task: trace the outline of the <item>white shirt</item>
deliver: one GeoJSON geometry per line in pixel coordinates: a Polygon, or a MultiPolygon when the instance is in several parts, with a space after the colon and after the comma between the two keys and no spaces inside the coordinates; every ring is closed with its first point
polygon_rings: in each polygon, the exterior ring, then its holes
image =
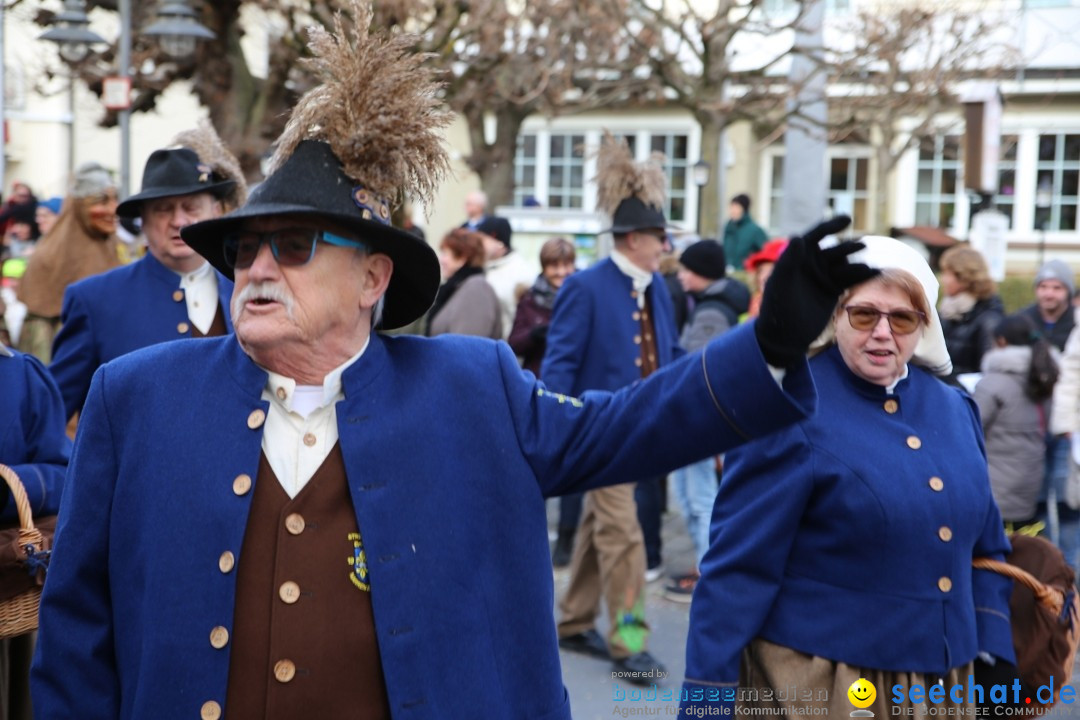
{"type": "Polygon", "coordinates": [[[207,262],[197,269],[189,273],[180,273],[180,287],[184,292],[189,321],[204,335],[209,331],[216,313],[219,301],[217,278],[212,266],[207,262]]]}
{"type": "Polygon", "coordinates": [[[327,458],[339,438],[336,417],[336,403],[344,398],[341,381],[342,373],[362,356],[370,342],[370,338],[358,353],[326,375],[322,386],[298,386],[293,379],[268,371],[268,380],[261,397],[270,403],[262,439],[262,450],[281,485],[290,498],[295,498],[327,458]]]}
{"type": "Polygon", "coordinates": [[[485,278],[494,290],[500,304],[503,340],[508,337],[512,328],[520,292],[529,289],[535,280],[537,273],[521,255],[514,251],[509,251],[506,255],[491,261],[485,265],[485,278]]]}

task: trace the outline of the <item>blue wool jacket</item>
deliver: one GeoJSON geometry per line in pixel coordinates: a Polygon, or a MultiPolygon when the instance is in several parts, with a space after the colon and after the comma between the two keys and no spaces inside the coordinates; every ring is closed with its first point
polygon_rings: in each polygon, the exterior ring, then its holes
{"type": "MultiPolygon", "coordinates": [[[[0,462],[13,468],[26,489],[33,516],[56,514],[59,505],[72,444],[65,433],[66,419],[58,390],[42,364],[35,357],[12,351],[12,357],[0,353],[0,385],[4,400],[0,407],[0,462]]],[[[4,483],[0,482],[0,520],[13,523],[17,518],[15,506],[4,483]]]]}
{"type": "MultiPolygon", "coordinates": [[[[641,379],[641,326],[639,309],[631,280],[608,258],[585,270],[569,276],[556,296],[541,373],[546,385],[555,391],[577,396],[589,389],[616,390],[641,379]]],[[[663,367],[681,355],[671,300],[662,277],[654,272],[653,281],[646,292],[655,331],[659,366],[663,367]]]]}
{"type": "MultiPolygon", "coordinates": [[[[100,365],[137,349],[193,335],[178,274],[162,265],[152,254],[148,253],[138,261],[83,280],[68,287],[65,293],[61,316],[62,326],[54,341],[50,371],[61,391],[68,418],[82,408],[94,373],[100,365]]],[[[218,292],[228,331],[232,332],[229,304],[234,284],[218,272],[218,292]]]]}
{"type": "MultiPolygon", "coordinates": [[[[587,393],[579,400],[554,394],[521,369],[506,343],[456,336],[434,338],[373,336],[364,356],[345,371],[337,421],[353,505],[367,555],[378,644],[394,720],[571,718],[558,656],[544,497],[658,474],[797,421],[814,408],[815,394],[807,365],[788,371],[783,389],[771,378],[750,327],[727,333],[702,354],[683,359],[618,394],[587,393]]],[[[64,497],[52,563],[41,606],[41,626],[32,682],[37,719],[193,719],[205,702],[225,703],[230,647],[211,648],[210,631],[217,626],[233,628],[236,572],[222,573],[217,559],[227,549],[244,562],[241,546],[252,493],[234,494],[233,480],[242,473],[257,478],[262,430],[248,426],[252,412],[269,406],[260,396],[268,378],[231,336],[163,344],[124,356],[98,370],[86,402],[72,463],[74,482],[64,497]]]]}
{"type": "Polygon", "coordinates": [[[798,651],[862,667],[891,671],[943,673],[973,660],[980,649],[1014,663],[1008,604],[1012,582],[991,572],[971,569],[972,557],[1002,558],[1010,549],[991,493],[979,419],[974,402],[914,365],[890,398],[882,387],[865,382],[849,371],[835,346],[810,362],[819,395],[819,411],[811,418],[728,453],[711,525],[711,546],[702,563],[702,578],[694,594],[687,650],[686,694],[737,684],[741,651],[757,636],[798,651]]]}

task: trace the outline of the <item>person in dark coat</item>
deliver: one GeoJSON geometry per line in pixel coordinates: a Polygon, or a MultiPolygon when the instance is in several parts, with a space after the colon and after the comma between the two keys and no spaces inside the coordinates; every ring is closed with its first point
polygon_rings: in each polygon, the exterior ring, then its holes
{"type": "Polygon", "coordinates": [[[428,204],[450,164],[442,133],[451,118],[440,102],[433,71],[397,37],[370,36],[371,7],[357,0],[333,30],[310,28],[313,75],[323,80],[296,103],[270,165],[270,174],[238,211],[183,228],[182,238],[233,281],[234,335],[155,345],[118,358],[98,369],[85,404],[64,497],[40,613],[39,643],[31,678],[38,717],[119,720],[151,718],[340,718],[451,719],[484,718],[570,720],[553,618],[545,497],[653,476],[805,418],[818,401],[804,353],[842,291],[873,271],[848,259],[849,246],[823,249],[813,237],[789,251],[788,281],[765,299],[761,327],[736,328],[684,363],[678,361],[619,393],[558,394],[521,369],[508,345],[482,337],[387,335],[376,331],[405,326],[424,314],[439,290],[439,262],[431,246],[390,223],[390,199],[408,196],[428,204]]]}
{"type": "Polygon", "coordinates": [[[539,377],[546,344],[546,339],[556,295],[566,278],[574,272],[576,252],[573,243],[564,238],[552,238],[544,243],[540,251],[541,273],[532,286],[519,300],[508,342],[517,355],[521,356],[523,368],[532,372],[539,377]]]}
{"type": "Polygon", "coordinates": [[[752,219],[750,212],[751,199],[747,194],[738,194],[733,197],[729,207],[729,219],[724,228],[723,244],[729,269],[741,268],[749,256],[761,250],[768,239],[767,233],[752,219]]]}
{"type": "Polygon", "coordinates": [[[959,245],[951,248],[942,255],[940,263],[943,296],[939,304],[938,311],[955,375],[980,372],[982,356],[993,347],[995,342],[994,331],[1004,316],[1004,306],[997,292],[996,284],[990,276],[987,263],[979,251],[967,245],[959,245]]]}

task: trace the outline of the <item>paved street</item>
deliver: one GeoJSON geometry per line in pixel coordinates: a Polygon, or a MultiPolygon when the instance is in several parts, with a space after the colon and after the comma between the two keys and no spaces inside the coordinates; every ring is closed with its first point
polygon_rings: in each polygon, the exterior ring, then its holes
{"type": "MultiPolygon", "coordinates": [[[[574,720],[597,720],[618,717],[615,713],[622,707],[641,707],[643,703],[660,709],[661,717],[666,716],[668,706],[675,712],[676,704],[642,700],[615,701],[615,689],[639,691],[637,687],[612,678],[612,668],[609,662],[561,651],[564,680],[569,692],[574,720]]],[[[685,664],[684,652],[688,625],[689,603],[677,603],[662,597],[667,577],[649,585],[647,589],[646,618],[652,629],[649,645],[650,652],[667,667],[668,677],[657,682],[658,689],[669,688],[674,692],[681,686],[685,664]]],[[[680,574],[693,564],[693,548],[673,498],[663,524],[663,554],[667,575],[680,574]]],[[[559,570],[555,574],[556,608],[569,580],[568,570],[559,570]]],[[[598,621],[598,631],[605,635],[607,628],[606,615],[602,613],[598,621]]]]}
{"type": "MultiPolygon", "coordinates": [[[[601,720],[620,716],[619,710],[646,706],[657,709],[653,717],[674,717],[676,703],[651,700],[648,695],[616,700],[617,691],[639,691],[636,687],[612,678],[610,663],[561,651],[564,681],[569,691],[574,720],[601,720]]],[[[656,683],[660,694],[667,687],[674,693],[681,687],[685,665],[685,643],[688,626],[689,605],[670,601],[663,597],[664,580],[647,586],[646,618],[654,630],[650,639],[650,652],[667,666],[668,676],[656,683]]],[[[683,521],[672,499],[663,524],[664,559],[668,574],[679,574],[693,563],[692,545],[684,529],[683,521]]],[[[1080,657],[1071,677],[1072,686],[1078,689],[1076,702],[1071,705],[1060,704],[1043,717],[1049,719],[1080,718],[1080,657]]],[[[555,573],[556,605],[568,582],[568,570],[562,570],[555,573]]],[[[598,621],[598,630],[603,634],[607,629],[606,616],[602,615],[598,621]]]]}

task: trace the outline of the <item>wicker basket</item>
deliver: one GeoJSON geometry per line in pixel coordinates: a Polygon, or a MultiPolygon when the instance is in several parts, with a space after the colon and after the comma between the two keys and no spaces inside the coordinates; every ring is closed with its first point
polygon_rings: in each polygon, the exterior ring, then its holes
{"type": "MultiPolygon", "coordinates": [[[[41,586],[37,585],[14,597],[0,602],[0,640],[24,634],[38,629],[38,611],[41,593],[41,586]]],[[[8,486],[14,498],[19,520],[19,540],[23,546],[32,545],[40,549],[43,542],[43,534],[34,526],[29,502],[24,488],[18,476],[10,467],[0,464],[0,474],[8,486]]]]}

